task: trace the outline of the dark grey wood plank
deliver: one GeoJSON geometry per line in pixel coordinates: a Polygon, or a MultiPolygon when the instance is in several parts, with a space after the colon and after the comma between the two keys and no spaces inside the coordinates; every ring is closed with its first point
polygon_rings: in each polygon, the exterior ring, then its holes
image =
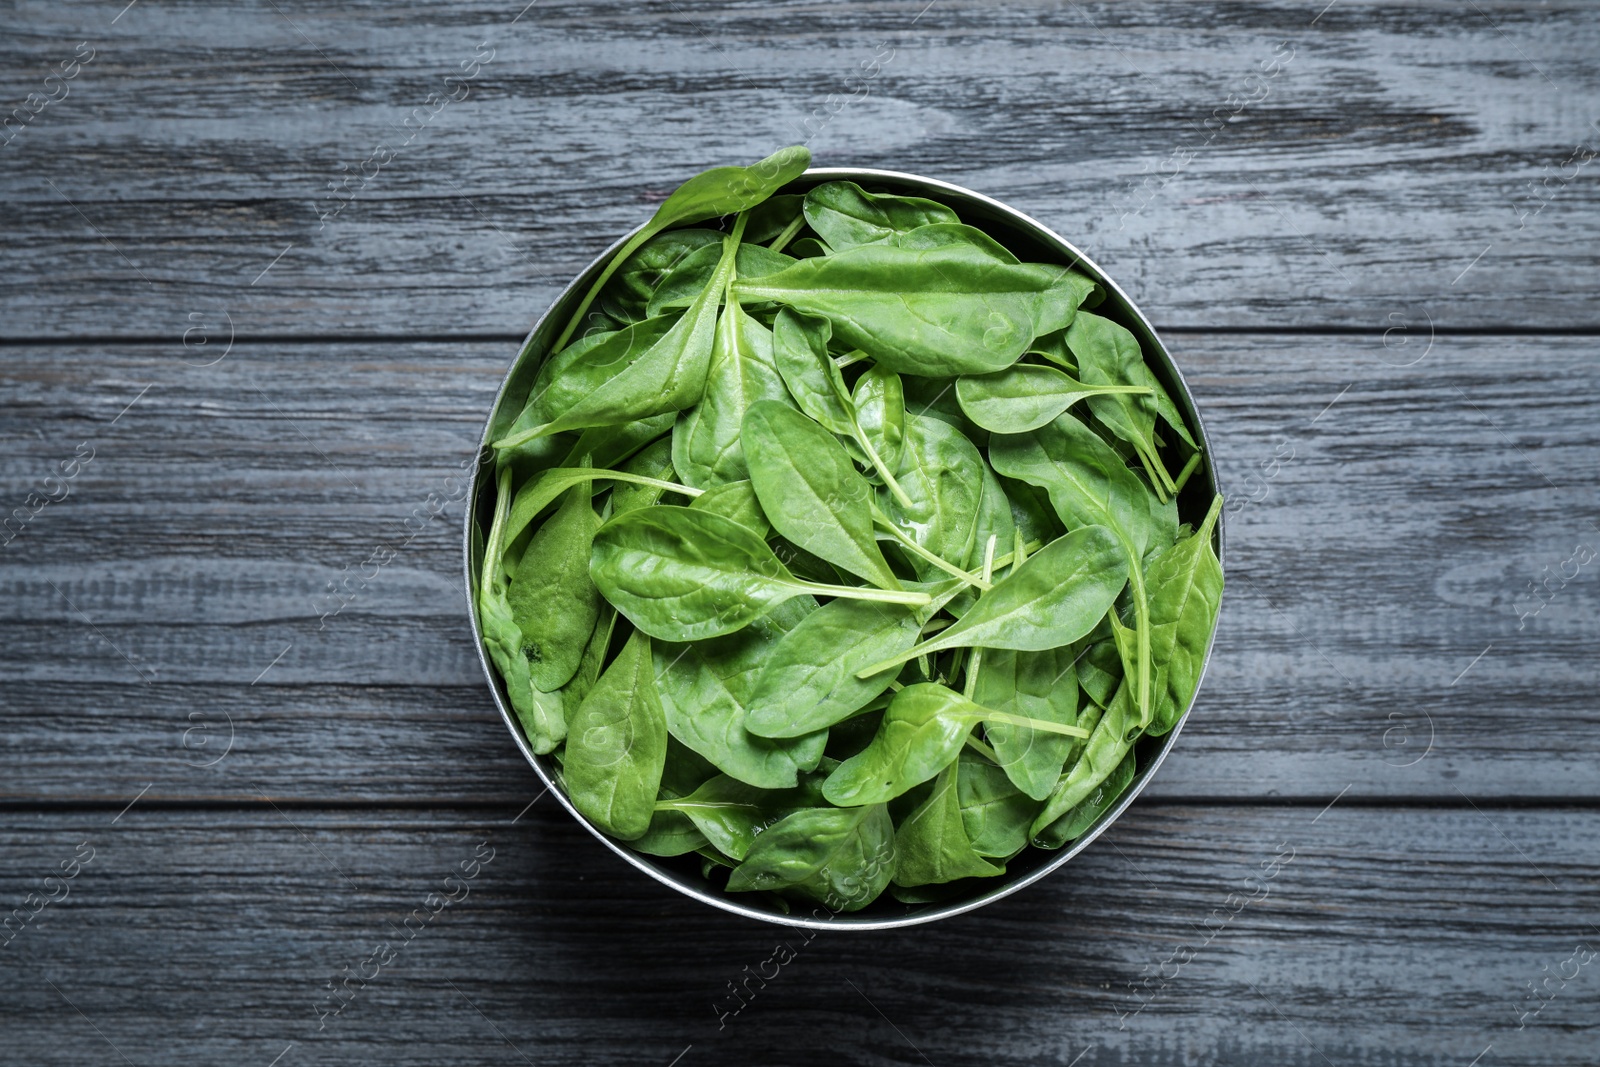
{"type": "Polygon", "coordinates": [[[63,92],[42,80],[86,40],[97,52],[64,87],[68,96],[47,106],[2,151],[7,270],[0,305],[10,335],[149,335],[177,340],[199,315],[251,333],[521,331],[610,238],[639,221],[677,181],[708,165],[756,158],[782,143],[809,139],[819,161],[918,171],[969,185],[1034,214],[1086,248],[1163,324],[1267,326],[1329,324],[1386,329],[1391,313],[1453,325],[1594,326],[1600,23],[1587,3],[678,3],[140,5],[112,21],[114,12],[28,1],[0,46],[0,100],[63,92]],[[461,97],[404,125],[435,94],[461,97]]]}
{"type": "MultiPolygon", "coordinates": [[[[458,549],[462,504],[447,499],[514,344],[241,345],[213,368],[185,367],[163,346],[11,349],[0,369],[0,490],[14,507],[84,441],[95,457],[1,552],[0,723],[12,767],[0,789],[9,798],[118,797],[153,783],[153,797],[250,796],[262,790],[307,800],[450,797],[515,802],[530,782],[489,702],[467,628],[458,549]],[[396,554],[336,615],[326,583],[360,573],[380,545],[396,554]],[[217,753],[231,721],[235,745],[225,762],[199,769],[217,753]],[[426,517],[428,494],[444,497],[439,518],[426,517]]],[[[1212,669],[1182,740],[1153,787],[1167,796],[1402,796],[1456,796],[1462,780],[1503,797],[1600,797],[1594,645],[1599,593],[1592,563],[1558,577],[1578,545],[1595,545],[1600,373],[1595,338],[1433,338],[1403,338],[1178,336],[1171,342],[1203,409],[1235,511],[1227,520],[1228,591],[1212,669]],[[1552,574],[1548,606],[1527,591],[1552,574]]]]}
{"type": "Polygon", "coordinates": [[[94,859],[2,951],[7,1054],[18,1062],[250,1063],[504,1064],[680,1063],[809,1063],[840,1058],[867,1064],[1147,1064],[1170,1063],[1463,1067],[1493,1044],[1492,1062],[1588,1067],[1600,1042],[1592,895],[1600,886],[1595,819],[1575,812],[1138,806],[1065,870],[1009,899],[958,919],[886,933],[800,933],[724,915],[647,881],[601,849],[546,799],[513,826],[517,808],[478,813],[168,812],[137,804],[127,810],[19,815],[7,819],[0,891],[18,904],[87,842],[94,859]],[[436,891],[461,897],[408,939],[400,923],[436,891]],[[483,843],[495,852],[465,888],[443,881],[483,843]],[[747,1006],[719,1027],[719,1010],[735,1006],[727,986],[763,970],[747,1006]],[[324,1019],[326,985],[352,971],[349,1005],[324,1019]],[[1556,975],[1536,1016],[1526,986],[1556,975]],[[785,967],[764,966],[782,941],[796,952],[785,967]]]}

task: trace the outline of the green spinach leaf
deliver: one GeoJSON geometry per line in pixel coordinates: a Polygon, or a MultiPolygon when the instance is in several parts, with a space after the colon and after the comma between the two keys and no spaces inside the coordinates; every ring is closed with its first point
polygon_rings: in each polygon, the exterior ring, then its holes
{"type": "Polygon", "coordinates": [[[1043,806],[1019,790],[1002,769],[968,749],[959,756],[958,791],[963,823],[973,850],[980,855],[993,858],[1008,859],[1021,851],[1029,842],[1029,826],[1043,806]]]}
{"type": "Polygon", "coordinates": [[[1148,571],[1154,699],[1154,711],[1147,733],[1158,735],[1168,733],[1186,711],[1195,693],[1219,613],[1224,577],[1212,545],[1212,536],[1224,498],[1216,497],[1200,529],[1156,556],[1148,571]]]}
{"type": "Polygon", "coordinates": [[[578,811],[606,832],[624,840],[641,837],[649,830],[666,754],[668,729],[655,683],[650,642],[646,635],[636,631],[578,708],[571,721],[563,769],[567,794],[578,811]]]}
{"type": "Polygon", "coordinates": [[[893,824],[883,804],[846,809],[832,808],[807,808],[787,816],[758,836],[741,864],[728,876],[729,891],[796,891],[836,911],[849,912],[860,910],[881,894],[893,875],[895,864],[893,824]]]}
{"type": "Polygon", "coordinates": [[[608,317],[623,323],[634,323],[654,315],[647,310],[651,297],[663,281],[683,259],[699,249],[720,246],[725,235],[715,230],[700,228],[687,228],[658,233],[621,261],[613,276],[599,295],[599,302],[608,317]]]}
{"type": "Polygon", "coordinates": [[[1127,580],[1127,563],[1115,536],[1104,527],[1092,526],[1073,531],[1040,550],[998,582],[952,625],[901,654],[883,660],[857,672],[863,677],[891,668],[917,656],[957,647],[972,647],[1040,651],[1071,643],[1091,630],[1112,606],[1127,580]]]}
{"type": "Polygon", "coordinates": [[[812,613],[774,645],[767,656],[752,695],[746,725],[754,734],[771,737],[792,737],[831,727],[870,705],[895,679],[887,670],[861,680],[855,673],[860,667],[911,648],[926,620],[963,586],[955,580],[925,588],[935,598],[928,606],[917,609],[865,601],[837,599],[812,613]]]}
{"type": "Polygon", "coordinates": [[[534,752],[541,755],[551,753],[567,734],[561,693],[543,693],[533,686],[527,658],[523,652],[523,636],[507,598],[507,581],[502,560],[510,501],[511,470],[502,468],[497,477],[497,497],[495,515],[485,547],[478,596],[478,621],[485,648],[505,683],[508,698],[534,752]]]}
{"type": "MultiPolygon", "coordinates": [[[[1071,646],[1039,651],[986,650],[971,698],[982,706],[1066,725],[1077,725],[1078,689],[1071,646]]],[[[993,748],[1001,766],[1018,788],[1032,799],[1042,801],[1049,797],[1075,744],[1072,738],[999,722],[986,728],[987,740],[993,748]]]]}
{"type": "Polygon", "coordinates": [[[1111,807],[1127,788],[1136,774],[1136,754],[1130,749],[1107,777],[1086,796],[1054,822],[1039,832],[1035,842],[1041,847],[1057,848],[1087,832],[1105,811],[1111,807]]]}
{"type": "Polygon", "coordinates": [[[750,477],[739,435],[745,416],[753,405],[765,401],[787,405],[789,396],[773,362],[771,331],[744,313],[738,303],[728,303],[719,318],[704,395],[697,404],[680,415],[673,431],[673,460],[683,482],[704,489],[750,477]]]}
{"type": "Polygon", "coordinates": [[[691,509],[710,511],[734,520],[764,538],[770,534],[771,526],[761,508],[750,481],[742,480],[725,483],[707,491],[690,504],[691,509]]]}
{"type": "Polygon", "coordinates": [[[896,867],[894,884],[908,887],[949,882],[960,878],[993,876],[1005,873],[1005,868],[991,862],[976,851],[967,833],[958,794],[957,779],[961,766],[960,761],[949,764],[937,777],[932,793],[898,828],[895,837],[896,867]]]}
{"type": "Polygon", "coordinates": [[[803,146],[787,147],[748,167],[718,167],[702,172],[678,187],[658,208],[652,217],[611,259],[580,302],[569,323],[552,347],[558,351],[565,346],[597,295],[636,251],[661,232],[673,227],[743,212],[765,201],[778,189],[804,172],[810,163],[810,152],[803,146]]]}
{"type": "Polygon", "coordinates": [[[903,232],[928,224],[959,221],[955,211],[941,204],[922,198],[869,193],[853,182],[833,181],[813,187],[804,197],[804,214],[812,229],[832,248],[839,249],[883,241],[903,232]]]}
{"type": "Polygon", "coordinates": [[[973,726],[980,722],[1006,722],[1078,737],[1087,731],[981,707],[945,686],[921,682],[900,690],[887,708],[877,733],[866,749],[841,763],[823,784],[823,794],[830,804],[849,806],[887,802],[936,775],[956,758],[973,726]]]}
{"type": "Polygon", "coordinates": [[[874,537],[870,486],[855,468],[833,435],[795,409],[773,401],[761,401],[748,408],[741,436],[752,483],[763,510],[776,530],[792,543],[884,589],[900,589],[900,585],[883,556],[874,537]]]}
{"type": "Polygon", "coordinates": [[[960,377],[956,380],[955,391],[962,409],[974,423],[994,433],[1026,433],[1047,424],[1080,400],[1098,396],[1148,394],[1148,387],[1108,385],[1091,386],[1075,381],[1057,368],[1034,364],[1018,363],[1004,370],[984,375],[960,377]]]}
{"type": "Polygon", "coordinates": [[[575,484],[554,516],[534,534],[512,576],[507,598],[523,638],[522,651],[528,660],[531,683],[542,692],[552,692],[566,685],[578,668],[587,641],[599,617],[603,599],[587,573],[593,535],[601,524],[590,503],[592,481],[575,484]]]}
{"type": "Polygon", "coordinates": [[[838,366],[827,351],[832,329],[826,319],[803,315],[786,308],[778,313],[773,326],[774,358],[778,370],[800,410],[827,430],[851,440],[884,483],[898,499],[905,499],[893,474],[860,423],[853,399],[838,366]]]}
{"type": "Polygon", "coordinates": [[[792,599],[737,633],[687,644],[656,643],[656,667],[669,729],[673,737],[724,773],[753,786],[775,790],[795,786],[798,773],[816,768],[826,746],[826,731],[785,739],[770,739],[751,734],[745,727],[752,690],[762,663],[776,642],[817,607],[809,596],[792,599]]]}

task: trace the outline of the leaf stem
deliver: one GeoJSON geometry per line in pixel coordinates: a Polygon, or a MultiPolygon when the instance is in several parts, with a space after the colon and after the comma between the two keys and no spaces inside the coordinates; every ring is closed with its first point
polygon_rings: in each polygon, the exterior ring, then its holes
{"type": "MultiPolygon", "coordinates": [[[[972,700],[982,660],[982,647],[974,647],[971,652],[970,661],[966,669],[963,693],[967,700],[972,700]]],[[[997,535],[991,534],[987,541],[982,576],[986,582],[992,578],[997,535]]]]}
{"type": "Polygon", "coordinates": [[[841,370],[854,364],[869,358],[863,350],[855,349],[841,356],[833,357],[833,361],[841,370]]]}
{"type": "Polygon", "coordinates": [[[791,587],[813,594],[920,607],[929,604],[932,599],[928,594],[914,591],[882,590],[872,588],[813,583],[797,579],[791,587]]]}
{"type": "Polygon", "coordinates": [[[1090,731],[1074,726],[1069,726],[1035,718],[984,708],[984,721],[997,722],[1078,738],[1088,738],[1090,731]]]}
{"type": "Polygon", "coordinates": [[[970,733],[964,740],[966,745],[997,766],[1001,766],[1001,762],[995,751],[987,744],[970,733]]]}
{"type": "Polygon", "coordinates": [[[1190,477],[1199,466],[1201,459],[1201,453],[1197,452],[1192,455],[1175,480],[1172,492],[1176,495],[1181,492],[1190,477]]]}
{"type": "Polygon", "coordinates": [[[795,237],[806,224],[806,220],[803,211],[791,223],[786,226],[768,246],[769,250],[779,252],[795,237]]]}
{"type": "Polygon", "coordinates": [[[1122,542],[1129,561],[1130,581],[1133,589],[1136,635],[1136,657],[1137,705],[1139,710],[1141,730],[1148,726],[1153,715],[1150,662],[1151,638],[1148,600],[1140,558],[1133,544],[1119,526],[1112,528],[1122,542]]]}
{"type": "Polygon", "coordinates": [[[509,468],[503,468],[497,472],[496,505],[489,536],[484,547],[483,568],[480,580],[480,588],[494,596],[501,595],[505,587],[505,577],[500,558],[504,549],[504,533],[511,502],[510,486],[511,472],[509,468]]]}
{"type": "Polygon", "coordinates": [[[906,535],[874,504],[872,508],[874,521],[899,544],[919,557],[965,583],[986,591],[992,588],[992,583],[951,564],[914,541],[906,535]]]}
{"type": "Polygon", "coordinates": [[[885,464],[856,420],[852,417],[852,424],[855,428],[855,437],[873,467],[902,507],[911,508],[913,504],[909,497],[890,472],[885,464]]]}

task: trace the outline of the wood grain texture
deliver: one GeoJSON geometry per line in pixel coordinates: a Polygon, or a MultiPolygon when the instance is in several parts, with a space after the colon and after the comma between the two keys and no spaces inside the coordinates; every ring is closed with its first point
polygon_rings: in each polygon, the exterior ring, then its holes
{"type": "MultiPolygon", "coordinates": [[[[20,740],[0,792],[8,799],[127,796],[154,781],[152,797],[437,798],[515,803],[531,785],[489,700],[466,623],[458,547],[462,509],[445,488],[471,450],[513,344],[241,345],[213,368],[183,367],[165,346],[14,348],[0,373],[5,443],[0,489],[17,503],[84,440],[97,450],[62,502],[46,506],[0,554],[0,672],[13,681],[0,705],[0,734],[20,740]],[[326,586],[349,575],[355,596],[334,615],[326,586]],[[359,576],[379,545],[396,552],[363,588],[359,576]],[[440,518],[406,522],[432,495],[443,503],[440,518]],[[226,761],[204,769],[229,733],[236,741],[226,761]]],[[[1595,338],[1432,338],[1425,331],[1382,338],[1178,335],[1170,343],[1200,403],[1234,510],[1227,519],[1227,592],[1214,660],[1181,742],[1155,782],[1152,795],[1328,798],[1350,785],[1356,796],[1600,797],[1594,645],[1600,593],[1590,564],[1536,601],[1527,588],[1598,538],[1600,371],[1595,338]]]]}
{"type": "Polygon", "coordinates": [[[1597,165],[1581,157],[1600,148],[1600,18],[1584,3],[1254,3],[866,2],[541,3],[517,15],[522,4],[142,4],[126,12],[32,0],[18,4],[0,51],[0,100],[24,103],[83,40],[95,56],[0,152],[8,267],[0,291],[8,336],[182,336],[197,320],[230,317],[242,334],[521,332],[609,239],[636,224],[678,181],[711,164],[755,159],[780,144],[809,140],[820,163],[889,167],[943,177],[1011,202],[1081,244],[1161,324],[1203,326],[1333,325],[1385,330],[1397,315],[1454,326],[1595,327],[1597,165]]]}
{"type": "Polygon", "coordinates": [[[1357,809],[1136,808],[1084,854],[1046,881],[970,916],[888,933],[803,933],[728,917],[643,879],[608,855],[546,799],[513,826],[516,807],[494,812],[168,812],[137,804],[112,824],[117,809],[13,817],[4,832],[3,898],[19,901],[87,841],[95,857],[5,949],[9,991],[0,1008],[8,1043],[35,1064],[117,1062],[181,1064],[288,1063],[484,1064],[713,1063],[807,1064],[844,1058],[863,1064],[1141,1064],[1164,1063],[1463,1067],[1492,1043],[1499,1062],[1588,1067],[1600,1042],[1600,963],[1563,965],[1578,946],[1597,944],[1590,899],[1600,887],[1595,820],[1577,812],[1373,811],[1357,809]],[[317,1014],[344,967],[363,977],[338,1016],[317,1014]],[[746,969],[770,977],[741,1012],[718,1023],[746,969]],[[1578,970],[1535,1017],[1524,983],[1578,970]],[[466,888],[443,880],[483,843],[495,852],[466,888]],[[425,925],[400,926],[431,892],[459,897],[425,925]],[[782,941],[796,954],[775,976],[767,962],[782,941]]]}

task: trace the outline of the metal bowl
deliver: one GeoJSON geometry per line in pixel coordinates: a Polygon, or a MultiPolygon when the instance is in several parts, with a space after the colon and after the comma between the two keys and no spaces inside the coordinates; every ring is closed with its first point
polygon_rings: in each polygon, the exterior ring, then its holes
{"type": "MultiPolygon", "coordinates": [[[[1051,851],[1030,847],[1009,863],[1006,877],[983,880],[975,893],[939,902],[913,905],[894,901],[887,893],[858,913],[821,916],[798,905],[795,914],[783,914],[758,897],[725,893],[700,875],[698,856],[662,859],[644,855],[605,835],[576,810],[556,782],[553,758],[533,754],[508,702],[502,682],[480,639],[471,589],[479,560],[475,559],[473,528],[493,515],[495,489],[492,466],[480,465],[473,477],[464,540],[469,613],[475,645],[496,704],[516,744],[553,796],[608,849],[639,871],[703,903],[738,915],[788,926],[827,929],[879,930],[922,923],[961,914],[1015,893],[1068,863],[1125,811],[1154,775],[1181,732],[1182,719],[1165,737],[1142,737],[1135,745],[1137,772],[1129,787],[1086,833],[1062,849],[1051,851]]],[[[1182,519],[1197,524],[1219,487],[1212,454],[1198,410],[1180,372],[1147,319],[1120,288],[1079,249],[1037,221],[989,197],[946,182],[907,173],[859,168],[812,168],[782,190],[799,193],[826,181],[850,180],[871,190],[931,198],[954,207],[964,221],[984,229],[1025,260],[1073,265],[1103,285],[1107,299],[1094,310],[1129,328],[1139,340],[1147,362],[1174,399],[1202,447],[1202,462],[1179,499],[1182,519]]],[[[620,237],[575,278],[532,328],[498,394],[480,445],[487,449],[501,408],[519,412],[551,341],[604,265],[631,234],[620,237]]],[[[1223,526],[1218,520],[1214,543],[1220,561],[1223,549],[1223,526]]]]}

